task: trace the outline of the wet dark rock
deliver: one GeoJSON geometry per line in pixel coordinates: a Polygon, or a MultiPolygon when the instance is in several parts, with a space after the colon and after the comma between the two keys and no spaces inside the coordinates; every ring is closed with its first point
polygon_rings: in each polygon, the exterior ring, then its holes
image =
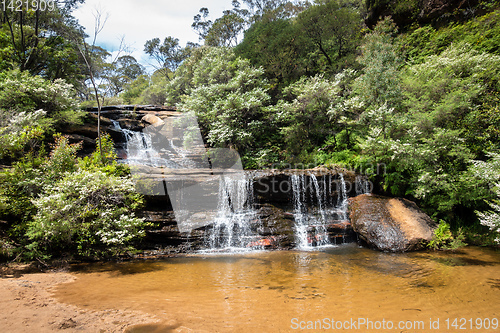
{"type": "Polygon", "coordinates": [[[247,245],[247,247],[254,248],[263,248],[268,249],[273,248],[275,249],[279,247],[278,237],[273,236],[269,236],[269,237],[262,238],[256,241],[252,242],[247,245]]]}
{"type": "Polygon", "coordinates": [[[359,235],[360,239],[367,243],[371,247],[384,251],[395,252],[400,252],[418,250],[424,248],[426,243],[431,240],[434,230],[437,226],[436,222],[418,208],[414,202],[400,198],[392,198],[375,195],[363,194],[349,200],[350,204],[350,218],[354,231],[359,235]]]}
{"type": "Polygon", "coordinates": [[[284,209],[275,206],[271,204],[262,204],[257,210],[256,214],[260,219],[260,225],[256,231],[260,235],[266,237],[273,237],[276,247],[283,248],[290,248],[295,244],[294,227],[295,222],[292,214],[286,213],[284,209]]]}
{"type": "Polygon", "coordinates": [[[76,134],[65,134],[64,136],[68,138],[70,144],[80,143],[82,144],[81,148],[81,152],[83,152],[83,155],[90,154],[95,150],[96,144],[96,140],[90,138],[82,135],[76,134]]]}
{"type": "Polygon", "coordinates": [[[120,127],[126,129],[134,131],[142,131],[144,128],[144,124],[141,123],[140,120],[136,119],[124,118],[119,118],[115,120],[119,122],[120,127]]]}
{"type": "MultiPolygon", "coordinates": [[[[111,126],[113,125],[112,120],[106,117],[102,116],[100,118],[101,121],[101,125],[107,126],[111,126]]],[[[97,124],[98,118],[97,114],[92,113],[88,113],[89,122],[94,123],[92,124],[97,124]]]]}

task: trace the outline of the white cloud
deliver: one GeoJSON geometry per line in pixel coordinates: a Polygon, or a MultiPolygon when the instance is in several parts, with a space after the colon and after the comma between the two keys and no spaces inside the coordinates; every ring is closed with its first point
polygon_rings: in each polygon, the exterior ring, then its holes
{"type": "Polygon", "coordinates": [[[182,1],[172,0],[165,1],[155,0],[87,0],[73,14],[86,29],[87,34],[93,35],[94,31],[95,19],[93,15],[96,9],[100,10],[104,17],[107,12],[109,16],[103,29],[97,37],[97,44],[112,52],[118,49],[121,37],[125,36],[125,42],[132,50],[132,55],[140,62],[145,65],[150,61],[143,51],[144,44],[147,40],[157,37],[162,39],[168,36],[172,36],[179,39],[182,47],[188,42],[198,42],[198,36],[191,27],[194,17],[202,7],[207,7],[210,12],[210,19],[214,20],[222,15],[222,11],[231,8],[231,0],[186,0],[182,1]]]}

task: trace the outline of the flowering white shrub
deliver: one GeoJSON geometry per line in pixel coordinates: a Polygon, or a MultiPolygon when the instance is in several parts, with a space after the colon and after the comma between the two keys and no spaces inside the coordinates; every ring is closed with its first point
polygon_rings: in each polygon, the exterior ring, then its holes
{"type": "Polygon", "coordinates": [[[240,152],[253,146],[255,142],[255,137],[262,133],[262,128],[260,120],[263,116],[263,108],[270,98],[268,94],[267,82],[263,77],[263,69],[252,67],[248,60],[236,57],[233,50],[228,48],[205,48],[202,58],[196,63],[191,63],[192,69],[192,79],[189,89],[190,95],[185,97],[182,103],[178,105],[180,110],[189,112],[195,111],[203,131],[207,134],[207,141],[215,147],[224,147],[230,144],[240,152]]]}
{"type": "Polygon", "coordinates": [[[27,234],[30,239],[36,242],[40,251],[54,252],[70,250],[84,256],[92,256],[118,252],[126,247],[134,239],[143,235],[145,223],[143,219],[135,216],[133,212],[142,203],[140,195],[136,193],[132,181],[127,178],[111,176],[101,171],[84,171],[80,170],[73,173],[67,173],[64,178],[52,185],[45,186],[45,195],[33,200],[38,212],[29,224],[27,234]]]}
{"type": "Polygon", "coordinates": [[[497,235],[495,241],[500,244],[500,154],[495,153],[491,153],[488,155],[492,158],[487,162],[481,161],[472,161],[473,165],[473,170],[478,177],[490,182],[490,184],[494,184],[493,190],[496,195],[497,199],[488,202],[491,209],[490,211],[482,212],[476,211],[482,225],[486,226],[497,235]]]}
{"type": "MultiPolygon", "coordinates": [[[[496,200],[489,202],[489,204],[492,210],[487,212],[476,212],[479,217],[481,224],[488,227],[491,231],[495,232],[498,236],[496,237],[495,241],[500,244],[500,200],[496,200]]],[[[500,198],[500,187],[496,191],[498,197],[500,198]]],[[[496,185],[500,186],[500,184],[496,185]]]]}
{"type": "Polygon", "coordinates": [[[78,104],[74,96],[73,86],[61,79],[57,79],[53,82],[46,80],[39,76],[32,76],[28,73],[15,70],[0,75],[0,109],[7,110],[13,112],[32,112],[39,109],[45,110],[48,117],[63,123],[78,123],[82,113],[78,108],[78,104]]]}
{"type": "Polygon", "coordinates": [[[31,140],[41,136],[42,131],[41,127],[33,124],[40,123],[47,113],[41,109],[34,112],[22,112],[15,114],[1,110],[0,111],[0,159],[8,155],[12,155],[19,151],[21,151],[26,144],[31,140]]]}

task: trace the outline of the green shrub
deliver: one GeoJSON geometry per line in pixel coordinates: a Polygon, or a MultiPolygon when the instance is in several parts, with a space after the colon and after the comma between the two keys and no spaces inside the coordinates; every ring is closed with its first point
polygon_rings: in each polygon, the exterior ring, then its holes
{"type": "Polygon", "coordinates": [[[487,181],[491,187],[491,189],[494,194],[494,198],[486,201],[487,205],[489,206],[489,210],[485,211],[475,211],[482,225],[488,227],[491,232],[495,237],[495,242],[500,244],[500,154],[496,153],[489,153],[490,160],[486,161],[472,161],[472,170],[478,178],[482,179],[487,181]]]}
{"type": "Polygon", "coordinates": [[[142,198],[135,190],[131,180],[124,178],[112,176],[100,171],[79,171],[67,174],[64,178],[52,185],[45,185],[44,190],[44,195],[32,201],[38,211],[28,225],[27,236],[33,242],[31,248],[40,254],[62,254],[66,251],[86,257],[99,257],[111,254],[116,254],[126,249],[134,239],[138,238],[144,234],[143,228],[145,224],[143,219],[135,217],[133,211],[139,208],[142,203],[142,198]]]}
{"type": "Polygon", "coordinates": [[[262,69],[253,68],[248,60],[235,57],[233,49],[223,48],[206,48],[204,55],[196,64],[190,63],[192,71],[192,89],[190,93],[179,106],[180,111],[192,111],[196,114],[202,131],[206,136],[208,142],[215,147],[233,147],[241,154],[256,146],[256,138],[260,138],[266,128],[266,123],[262,121],[264,107],[270,99],[267,88],[267,81],[262,77],[263,73],[262,69]]]}
{"type": "Polygon", "coordinates": [[[61,79],[57,79],[53,82],[48,81],[38,76],[32,76],[27,72],[22,72],[15,70],[0,74],[0,109],[7,110],[16,113],[23,112],[33,112],[36,110],[42,109],[47,112],[47,116],[58,124],[73,123],[80,123],[83,114],[78,108],[78,104],[75,98],[72,86],[61,79]]]}
{"type": "Polygon", "coordinates": [[[45,172],[46,178],[52,181],[59,179],[65,172],[74,172],[77,168],[77,151],[81,149],[81,143],[74,144],[70,144],[68,138],[58,134],[55,137],[55,143],[54,143],[48,159],[43,168],[45,172]]]}
{"type": "Polygon", "coordinates": [[[441,220],[437,228],[434,232],[433,239],[429,242],[428,247],[435,250],[439,249],[452,250],[468,245],[464,242],[465,236],[460,228],[455,236],[454,236],[450,229],[450,225],[445,222],[441,220]]]}
{"type": "Polygon", "coordinates": [[[31,112],[26,112],[14,113],[0,110],[0,160],[8,158],[14,160],[20,157],[24,154],[33,150],[38,147],[43,140],[45,130],[48,126],[45,116],[46,112],[42,110],[31,112]]]}
{"type": "Polygon", "coordinates": [[[126,176],[130,174],[130,168],[124,164],[120,164],[116,161],[117,157],[113,141],[108,133],[101,134],[101,149],[97,143],[96,146],[96,150],[89,156],[83,158],[78,161],[78,167],[83,170],[92,171],[101,171],[113,176],[126,176]],[[100,152],[102,148],[102,155],[100,152]]]}
{"type": "Polygon", "coordinates": [[[472,46],[476,51],[490,53],[500,55],[500,9],[485,15],[477,17],[464,23],[454,23],[437,30],[431,26],[426,26],[420,27],[405,35],[401,35],[399,39],[400,46],[405,52],[410,61],[414,63],[423,63],[429,55],[439,55],[453,43],[457,43],[464,42],[472,46]]]}

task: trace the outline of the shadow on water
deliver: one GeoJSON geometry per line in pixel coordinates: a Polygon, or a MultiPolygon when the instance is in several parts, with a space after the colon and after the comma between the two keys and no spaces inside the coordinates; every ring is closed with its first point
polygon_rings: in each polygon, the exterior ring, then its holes
{"type": "Polygon", "coordinates": [[[497,265],[499,264],[497,263],[474,258],[460,257],[448,257],[444,258],[432,258],[434,261],[447,266],[484,266],[482,267],[497,265]]]}
{"type": "Polygon", "coordinates": [[[152,324],[145,324],[141,325],[136,325],[128,328],[123,332],[126,333],[167,333],[176,332],[180,325],[172,325],[152,324]]]}
{"type": "Polygon", "coordinates": [[[166,270],[168,265],[178,265],[195,264],[200,261],[222,264],[234,264],[241,261],[249,261],[247,260],[259,261],[263,263],[269,263],[270,261],[263,258],[252,257],[247,255],[221,254],[212,254],[208,255],[188,255],[176,257],[143,260],[139,260],[120,262],[86,263],[72,265],[70,271],[73,273],[107,273],[114,277],[121,276],[149,273],[166,270]]]}
{"type": "Polygon", "coordinates": [[[129,261],[125,262],[111,262],[101,263],[81,264],[71,265],[71,272],[76,273],[109,273],[115,275],[130,275],[147,273],[151,272],[160,271],[164,269],[163,265],[158,261],[144,261],[140,262],[136,261],[129,261]]]}
{"type": "Polygon", "coordinates": [[[488,281],[487,281],[490,286],[495,289],[500,289],[500,279],[488,279],[488,281]]]}

